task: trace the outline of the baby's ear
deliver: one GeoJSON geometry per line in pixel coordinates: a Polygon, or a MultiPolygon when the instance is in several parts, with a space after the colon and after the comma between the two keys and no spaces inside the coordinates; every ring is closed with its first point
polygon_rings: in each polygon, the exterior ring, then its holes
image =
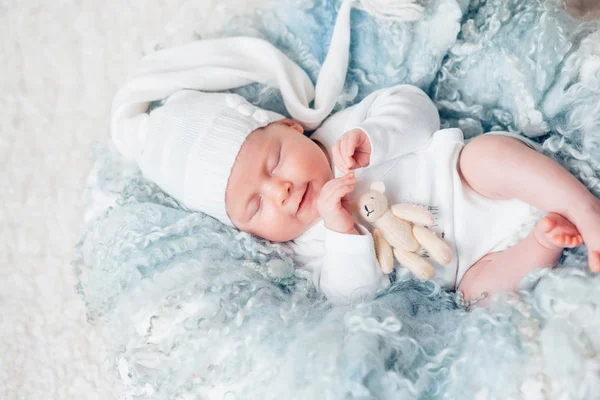
{"type": "Polygon", "coordinates": [[[304,128],[297,122],[291,119],[287,118],[280,120],[280,122],[290,127],[300,133],[302,133],[304,132],[304,128]]]}

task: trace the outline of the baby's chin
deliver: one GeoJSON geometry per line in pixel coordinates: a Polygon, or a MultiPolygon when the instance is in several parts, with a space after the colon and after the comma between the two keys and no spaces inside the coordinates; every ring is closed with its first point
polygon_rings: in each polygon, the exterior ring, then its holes
{"type": "Polygon", "coordinates": [[[271,233],[263,235],[258,235],[264,239],[268,240],[275,243],[281,243],[293,240],[300,236],[305,232],[297,233],[294,232],[290,233],[283,233],[285,234],[275,233],[271,233]]]}

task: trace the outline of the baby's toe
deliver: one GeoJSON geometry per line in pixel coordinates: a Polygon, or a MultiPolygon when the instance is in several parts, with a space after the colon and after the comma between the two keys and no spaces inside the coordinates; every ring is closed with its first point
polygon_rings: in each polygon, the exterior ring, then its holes
{"type": "Polygon", "coordinates": [[[561,234],[554,234],[556,235],[552,235],[552,241],[557,245],[564,245],[566,242],[566,237],[568,236],[561,234]]]}
{"type": "Polygon", "coordinates": [[[589,250],[588,260],[589,262],[589,267],[592,272],[600,272],[600,255],[597,251],[589,250]]]}
{"type": "Polygon", "coordinates": [[[583,244],[583,239],[581,235],[577,234],[576,234],[570,237],[570,246],[568,247],[572,247],[572,248],[580,246],[583,244]]]}
{"type": "Polygon", "coordinates": [[[578,246],[577,242],[577,238],[574,236],[570,236],[566,239],[565,243],[567,247],[572,248],[578,246]]]}

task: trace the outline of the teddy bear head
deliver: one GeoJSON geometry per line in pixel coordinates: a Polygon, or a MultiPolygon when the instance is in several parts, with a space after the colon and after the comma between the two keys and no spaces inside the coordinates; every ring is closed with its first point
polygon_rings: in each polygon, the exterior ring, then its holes
{"type": "Polygon", "coordinates": [[[388,209],[388,200],[384,194],[385,190],[385,186],[383,182],[378,181],[372,183],[369,191],[363,194],[359,199],[357,204],[360,215],[368,222],[374,222],[382,216],[388,209]]]}

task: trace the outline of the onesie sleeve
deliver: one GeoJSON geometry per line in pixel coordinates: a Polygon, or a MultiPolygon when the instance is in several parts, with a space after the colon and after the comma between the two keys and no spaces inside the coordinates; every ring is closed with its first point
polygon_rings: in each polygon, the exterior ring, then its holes
{"type": "Polygon", "coordinates": [[[416,86],[403,84],[373,92],[357,105],[349,115],[345,128],[345,132],[357,128],[362,129],[369,138],[372,149],[369,166],[378,164],[413,152],[422,148],[433,134],[440,129],[440,120],[438,110],[427,94],[416,86]]]}
{"type": "Polygon", "coordinates": [[[390,284],[389,278],[381,272],[375,253],[372,235],[366,229],[357,224],[360,235],[344,234],[326,229],[325,242],[325,254],[319,280],[319,286],[321,290],[330,301],[335,304],[348,304],[372,297],[377,290],[387,288],[390,284]]]}

